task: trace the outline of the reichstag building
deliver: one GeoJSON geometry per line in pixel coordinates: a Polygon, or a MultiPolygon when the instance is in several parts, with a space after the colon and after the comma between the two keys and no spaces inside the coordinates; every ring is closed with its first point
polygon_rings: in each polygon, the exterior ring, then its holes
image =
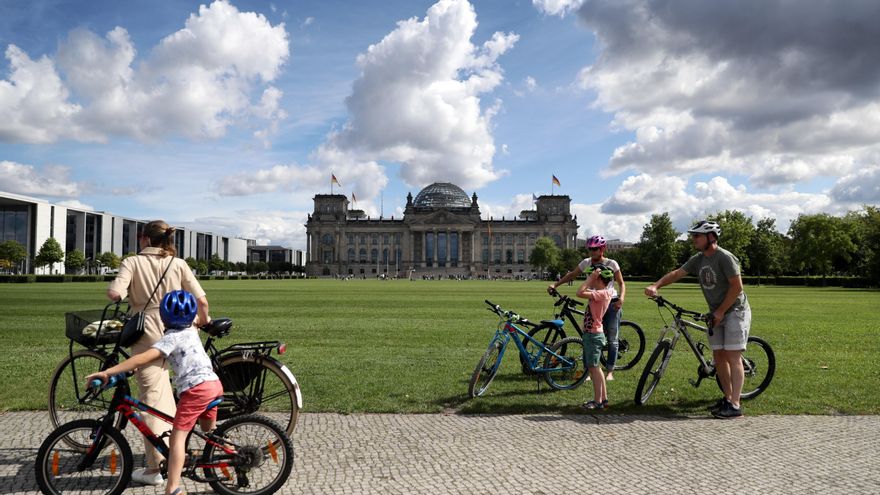
{"type": "Polygon", "coordinates": [[[566,195],[545,195],[538,197],[533,210],[524,210],[515,218],[481,218],[477,195],[469,196],[459,187],[450,183],[433,183],[420,191],[414,198],[408,193],[403,218],[369,218],[359,209],[350,209],[346,195],[330,194],[314,196],[314,212],[309,214],[306,225],[307,235],[306,272],[313,276],[417,277],[426,276],[463,276],[467,277],[528,275],[532,272],[528,260],[537,239],[543,236],[553,239],[560,248],[572,248],[576,246],[577,223],[570,211],[570,198],[566,195]]]}

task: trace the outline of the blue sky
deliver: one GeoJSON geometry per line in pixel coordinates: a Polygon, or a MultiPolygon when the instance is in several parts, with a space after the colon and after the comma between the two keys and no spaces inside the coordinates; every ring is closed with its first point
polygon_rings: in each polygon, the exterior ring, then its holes
{"type": "Polygon", "coordinates": [[[788,2],[748,2],[738,7],[709,8],[701,1],[666,2],[553,0],[365,1],[111,2],[0,2],[0,115],[0,190],[140,218],[163,218],[170,222],[304,248],[304,221],[315,193],[328,193],[331,170],[343,185],[335,191],[357,195],[358,205],[372,215],[400,215],[407,195],[434,181],[452,181],[479,196],[483,216],[509,216],[531,206],[531,194],[549,194],[551,173],[563,183],[553,192],[570,195],[584,237],[595,233],[635,241],[651,214],[669,211],[679,229],[705,214],[734,207],[755,218],[774,216],[781,231],[800,213],[840,213],[880,201],[880,78],[876,5],[805,2],[795,10],[788,2]]]}

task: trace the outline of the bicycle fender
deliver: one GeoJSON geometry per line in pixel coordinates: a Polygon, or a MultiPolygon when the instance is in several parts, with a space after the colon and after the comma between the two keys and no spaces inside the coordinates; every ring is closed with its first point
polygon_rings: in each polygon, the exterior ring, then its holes
{"type": "Polygon", "coordinates": [[[297,407],[302,410],[303,402],[301,390],[297,380],[293,374],[287,366],[273,357],[267,356],[262,356],[262,360],[270,361],[278,367],[292,383],[294,388],[297,406],[297,407]]]}

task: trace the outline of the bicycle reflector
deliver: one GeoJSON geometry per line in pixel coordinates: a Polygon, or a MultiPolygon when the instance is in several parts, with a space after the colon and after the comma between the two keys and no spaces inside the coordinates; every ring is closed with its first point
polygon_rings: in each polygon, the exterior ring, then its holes
{"type": "Polygon", "coordinates": [[[282,354],[284,354],[286,351],[286,343],[283,343],[278,346],[278,351],[277,351],[279,355],[282,354]]]}

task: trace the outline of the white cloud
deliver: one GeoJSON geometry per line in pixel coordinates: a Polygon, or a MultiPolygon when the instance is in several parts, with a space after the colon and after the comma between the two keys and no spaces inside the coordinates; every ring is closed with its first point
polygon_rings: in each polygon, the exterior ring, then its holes
{"type": "Polygon", "coordinates": [[[580,73],[581,86],[595,92],[597,107],[614,114],[613,127],[635,133],[635,139],[615,150],[609,164],[613,172],[633,170],[655,174],[690,174],[697,171],[747,173],[755,186],[768,186],[806,181],[818,176],[838,176],[869,164],[880,148],[880,66],[863,62],[880,58],[878,17],[880,4],[868,2],[834,6],[824,3],[796,4],[779,0],[717,4],[694,0],[670,3],[641,1],[589,0],[579,8],[579,18],[594,32],[601,50],[595,62],[580,73]]]}
{"type": "Polygon", "coordinates": [[[429,9],[424,19],[413,18],[399,22],[397,28],[357,58],[361,72],[346,103],[350,118],[340,131],[332,134],[324,146],[325,153],[357,156],[361,160],[397,162],[401,164],[401,176],[408,185],[418,187],[437,181],[449,181],[467,188],[482,186],[498,178],[501,173],[493,168],[492,160],[496,150],[491,132],[491,119],[501,106],[498,100],[484,110],[479,95],[492,91],[502,81],[502,72],[496,61],[499,56],[511,48],[518,38],[515,34],[496,33],[479,48],[470,42],[477,25],[475,12],[467,0],[441,0],[429,9]]]}
{"type": "Polygon", "coordinates": [[[866,204],[871,205],[880,205],[880,166],[875,165],[843,177],[831,188],[830,195],[837,201],[853,204],[853,206],[866,204]]]}
{"type": "Polygon", "coordinates": [[[575,10],[580,7],[584,0],[532,0],[533,5],[541,12],[547,15],[557,15],[563,17],[568,13],[575,10]]]}
{"type": "Polygon", "coordinates": [[[835,214],[842,214],[854,205],[835,201],[827,193],[806,193],[791,191],[768,193],[751,192],[745,185],[734,186],[727,178],[716,176],[707,181],[697,181],[691,184],[686,180],[676,177],[641,174],[627,178],[610,198],[599,204],[572,204],[572,212],[577,215],[580,228],[579,233],[581,237],[597,234],[636,242],[652,214],[669,213],[675,228],[682,232],[696,220],[721,211],[730,209],[741,211],[756,222],[765,217],[775,218],[777,227],[783,232],[787,230],[789,223],[800,214],[825,212],[835,214]]]}
{"type": "MultiPolygon", "coordinates": [[[[136,51],[126,30],[117,26],[103,38],[85,29],[74,30],[58,45],[57,64],[46,56],[35,62],[17,47],[10,45],[5,52],[12,70],[10,81],[0,81],[0,110],[11,117],[0,123],[0,140],[19,142],[45,143],[63,139],[86,141],[106,140],[108,135],[121,135],[143,140],[152,140],[171,135],[181,135],[195,139],[221,137],[232,124],[254,117],[269,121],[269,126],[287,116],[279,109],[280,91],[268,84],[275,79],[289,55],[288,37],[283,24],[272,26],[263,15],[239,11],[226,1],[219,0],[191,15],[182,29],[162,39],[139,64],[135,65],[136,51]],[[256,104],[251,99],[256,95],[262,95],[256,104]],[[65,85],[57,69],[64,74],[65,85]]],[[[265,132],[258,137],[266,139],[269,133],[265,132]]]]}
{"type": "Polygon", "coordinates": [[[516,194],[508,205],[500,205],[478,200],[480,211],[480,216],[484,219],[492,218],[498,220],[503,218],[508,219],[518,218],[523,210],[534,210],[535,208],[531,193],[525,194],[516,194]]]}
{"type": "Polygon", "coordinates": [[[0,164],[0,190],[26,195],[32,195],[65,198],[75,198],[84,192],[84,185],[70,180],[70,167],[60,166],[46,166],[39,170],[33,166],[2,160],[0,164]]]}
{"type": "Polygon", "coordinates": [[[304,249],[306,244],[306,236],[304,221],[308,212],[301,211],[247,209],[233,212],[229,216],[222,214],[195,218],[191,221],[178,221],[174,224],[222,234],[254,239],[261,245],[269,244],[278,245],[295,249],[304,249]]]}

